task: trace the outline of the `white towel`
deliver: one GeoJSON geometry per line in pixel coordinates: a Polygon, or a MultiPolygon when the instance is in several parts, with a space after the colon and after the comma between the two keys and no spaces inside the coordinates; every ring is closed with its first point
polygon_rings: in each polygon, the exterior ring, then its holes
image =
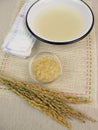
{"type": "Polygon", "coordinates": [[[4,51],[11,54],[25,58],[29,56],[30,56],[32,48],[36,40],[35,36],[34,38],[33,36],[28,30],[26,26],[25,20],[26,16],[26,14],[28,10],[32,3],[31,0],[26,0],[26,1],[24,5],[20,11],[13,25],[4,41],[3,45],[2,46],[3,51],[4,51]]]}

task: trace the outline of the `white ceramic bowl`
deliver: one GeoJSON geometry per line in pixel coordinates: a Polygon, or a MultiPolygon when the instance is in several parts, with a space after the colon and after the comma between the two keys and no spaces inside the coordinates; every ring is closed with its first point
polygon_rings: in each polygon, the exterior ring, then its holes
{"type": "MultiPolygon", "coordinates": [[[[84,1],[80,0],[39,0],[33,4],[32,5],[29,9],[26,16],[26,23],[27,27],[32,34],[38,39],[44,42],[52,44],[56,44],[60,45],[64,44],[73,43],[78,41],[82,39],[88,35],[92,29],[94,24],[94,17],[93,13],[91,9],[84,1]],[[46,9],[51,10],[54,8],[69,9],[71,9],[73,13],[75,10],[75,13],[78,12],[78,16],[80,14],[85,25],[83,30],[81,27],[82,27],[81,23],[82,25],[81,19],[78,20],[80,20],[79,24],[81,25],[77,24],[78,28],[81,28],[82,30],[80,34],[78,34],[71,38],[67,38],[66,40],[66,34],[65,36],[65,40],[64,38],[60,40],[56,39],[48,38],[43,35],[39,34],[39,31],[38,33],[35,26],[35,22],[36,18],[40,16],[41,18],[41,12],[45,12],[48,10],[46,9]]],[[[75,32],[76,34],[76,29],[74,29],[73,33],[72,31],[70,28],[70,32],[74,34],[75,32]]],[[[73,19],[69,24],[68,26],[71,27],[69,26],[73,25],[73,19]]],[[[59,31],[58,26],[56,30],[58,33],[59,31]]],[[[55,30],[52,30],[52,31],[53,32],[55,30]]],[[[68,17],[65,18],[68,19],[68,17]]],[[[64,27],[66,26],[64,25],[63,25],[64,27]]],[[[50,22],[52,19],[51,17],[51,19],[50,22]]],[[[50,28],[50,26],[48,27],[50,28]]],[[[52,29],[54,28],[51,28],[52,29]]],[[[65,29],[66,31],[66,28],[65,29]]],[[[62,30],[61,31],[62,33],[62,30]]]]}

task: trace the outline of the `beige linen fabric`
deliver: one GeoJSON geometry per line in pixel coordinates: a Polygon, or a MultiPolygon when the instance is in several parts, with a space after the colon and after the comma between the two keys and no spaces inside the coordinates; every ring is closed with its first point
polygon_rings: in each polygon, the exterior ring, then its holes
{"type": "MultiPolygon", "coordinates": [[[[88,98],[91,100],[94,99],[93,101],[95,102],[95,98],[96,92],[95,93],[96,85],[96,45],[94,33],[94,29],[87,37],[79,42],[73,44],[63,45],[62,46],[56,45],[52,45],[41,42],[37,40],[34,47],[33,47],[31,56],[30,57],[26,59],[22,59],[18,57],[14,56],[8,55],[2,52],[2,49],[0,52],[1,53],[0,55],[1,73],[5,74],[12,77],[26,81],[32,81],[29,74],[29,62],[31,58],[35,55],[40,52],[46,52],[46,50],[55,54],[58,56],[61,62],[62,69],[62,73],[60,77],[58,79],[51,83],[46,85],[47,87],[58,90],[65,93],[77,96],[80,96],[88,98]]],[[[14,19],[14,17],[17,13],[20,8],[20,4],[21,6],[23,1],[19,3],[17,3],[17,7],[15,12],[13,13],[16,14],[12,16],[12,18],[10,25],[14,19]]],[[[5,95],[6,88],[1,86],[1,87],[0,93],[4,93],[2,94],[5,95]]],[[[11,97],[10,93],[9,94],[11,97]]],[[[31,0],[27,0],[29,1],[31,0]]]]}
{"type": "MultiPolygon", "coordinates": [[[[20,98],[6,89],[4,86],[0,86],[0,115],[0,130],[52,130],[67,130],[67,129],[49,118],[49,117],[43,114],[39,111],[33,108],[28,105],[20,98]]],[[[65,86],[66,88],[70,88],[72,89],[73,84],[69,83],[68,80],[69,77],[72,76],[71,79],[76,72],[83,79],[82,74],[86,75],[81,71],[81,68],[79,72],[79,69],[82,65],[82,67],[86,65],[86,61],[84,64],[83,62],[87,60],[85,58],[86,54],[90,54],[90,50],[91,50],[92,50],[92,58],[90,59],[93,59],[92,66],[92,83],[93,87],[92,87],[91,92],[93,95],[94,96],[98,90],[92,92],[96,88],[96,81],[97,83],[96,75],[97,71],[96,62],[96,56],[97,58],[96,51],[96,46],[94,33],[92,32],[91,36],[87,37],[86,41],[87,40],[89,40],[93,38],[92,42],[90,42],[89,46],[85,43],[86,42],[87,43],[84,38],[84,45],[81,40],[80,44],[76,43],[71,45],[67,45],[64,52],[65,57],[66,69],[65,81],[71,85],[69,86],[66,85],[62,86],[60,85],[61,89],[63,86],[65,92],[65,86]],[[75,52],[74,57],[73,54],[74,53],[73,49],[77,48],[77,52],[75,52]],[[78,61],[81,59],[76,59],[80,57],[81,56],[82,61],[78,61]],[[88,46],[89,48],[89,51],[86,52],[83,50],[88,50],[88,46]],[[85,54],[80,53],[78,49],[82,52],[84,52],[85,54]],[[71,59],[67,59],[69,58],[66,56],[70,56],[71,59]],[[73,75],[72,71],[76,71],[73,75]],[[71,60],[75,62],[77,63],[72,63],[71,60]],[[70,53],[70,55],[68,55],[68,50],[70,53]],[[71,61],[72,64],[68,65],[71,61]],[[70,72],[70,76],[69,75],[68,71],[70,72]],[[80,65],[76,68],[76,67],[77,65],[80,65]],[[92,49],[90,47],[91,46],[92,49]]],[[[21,59],[17,57],[13,56],[9,56],[5,54],[0,50],[0,71],[5,74],[8,74],[18,79],[24,80],[31,81],[28,71],[28,64],[31,58],[35,53],[36,55],[36,49],[38,53],[40,48],[42,52],[44,48],[44,45],[49,46],[38,41],[35,45],[35,48],[33,48],[31,57],[27,59],[21,59]],[[22,66],[20,70],[20,68],[20,61],[22,66]]],[[[13,20],[16,15],[17,10],[18,12],[18,7],[20,6],[21,0],[0,0],[0,44],[4,43],[3,42],[4,36],[6,36],[8,30],[11,26],[12,24],[11,19],[13,20]],[[6,8],[6,13],[5,11],[6,8]]],[[[75,121],[73,120],[72,122],[73,130],[97,130],[98,128],[98,123],[93,124],[89,122],[82,124],[76,120],[75,121]]],[[[84,112],[98,120],[98,108],[82,105],[78,106],[77,104],[76,108],[84,112]]],[[[96,37],[98,42],[97,34],[98,34],[98,13],[97,9],[98,1],[96,0],[92,2],[94,8],[93,10],[96,18],[95,23],[96,37]]],[[[55,52],[55,48],[54,46],[53,51],[53,52],[57,54],[61,61],[63,67],[64,62],[61,58],[63,56],[59,54],[61,53],[55,52]]],[[[49,84],[49,87],[53,87],[55,83],[55,81],[53,84],[49,84]]],[[[58,49],[58,51],[62,50],[56,46],[56,49],[58,49]]],[[[85,83],[85,81],[82,82],[82,79],[80,83],[85,83]]],[[[84,91],[82,88],[80,91],[84,91]]],[[[84,68],[83,71],[86,73],[84,68]]],[[[90,63],[89,65],[88,69],[90,67],[90,63]]],[[[57,82],[61,79],[58,79],[57,81],[57,82]]],[[[51,51],[49,48],[48,51],[51,51]]],[[[77,76],[76,74],[76,78],[77,80],[77,76]]],[[[75,84],[76,80],[74,80],[75,84]]],[[[78,92],[79,94],[79,89],[78,92]]]]}

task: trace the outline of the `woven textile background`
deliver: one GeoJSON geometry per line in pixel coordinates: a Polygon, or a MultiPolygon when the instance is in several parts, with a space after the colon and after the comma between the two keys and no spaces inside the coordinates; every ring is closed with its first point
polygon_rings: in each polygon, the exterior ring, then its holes
{"type": "MultiPolygon", "coordinates": [[[[37,54],[39,52],[46,52],[46,51],[55,53],[59,58],[61,62],[62,66],[62,75],[55,81],[51,83],[46,85],[47,87],[58,90],[61,92],[62,92],[73,95],[85,97],[91,100],[93,99],[94,103],[96,102],[96,98],[97,78],[97,69],[96,55],[97,57],[96,50],[95,33],[93,28],[93,31],[84,39],[79,42],[73,44],[67,45],[57,46],[59,45],[51,45],[41,42],[37,40],[32,50],[32,53],[30,57],[26,59],[22,59],[18,57],[6,54],[0,50],[0,71],[1,73],[15,78],[21,80],[28,81],[32,81],[29,74],[29,70],[28,68],[29,62],[33,55],[37,54]]],[[[15,17],[20,8],[23,4],[25,0],[22,1],[18,2],[17,3],[17,7],[15,11],[14,10],[14,15],[10,18],[12,18],[9,24],[9,27],[11,27],[12,23],[15,19],[15,17]]],[[[12,92],[11,94],[8,89],[4,86],[0,86],[0,95],[5,95],[12,96],[12,92]]],[[[1,46],[3,42],[2,40],[1,40],[0,41],[1,46]]],[[[3,37],[7,35],[4,32],[3,37]]],[[[33,0],[27,0],[28,2],[33,0]]]]}

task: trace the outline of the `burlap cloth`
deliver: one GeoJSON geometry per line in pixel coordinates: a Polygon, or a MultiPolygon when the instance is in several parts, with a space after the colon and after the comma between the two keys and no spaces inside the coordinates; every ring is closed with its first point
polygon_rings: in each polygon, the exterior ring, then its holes
{"type": "MultiPolygon", "coordinates": [[[[32,53],[30,57],[26,59],[22,59],[18,57],[6,54],[0,50],[0,72],[7,75],[15,78],[21,80],[28,81],[32,81],[29,74],[29,62],[33,55],[34,55],[39,52],[46,52],[46,51],[54,53],[58,56],[61,62],[62,68],[62,75],[55,81],[46,85],[47,87],[58,90],[65,93],[77,96],[80,96],[85,97],[91,100],[93,100],[94,104],[96,104],[96,99],[97,79],[97,63],[96,56],[97,58],[96,50],[95,33],[94,28],[89,35],[85,38],[79,42],[73,44],[58,46],[60,45],[51,45],[41,42],[37,40],[32,50],[32,53]]],[[[10,20],[9,24],[9,28],[10,28],[21,6],[24,2],[26,0],[22,0],[17,2],[17,5],[10,20]]],[[[12,96],[12,92],[11,94],[8,89],[4,86],[0,86],[0,96],[6,96],[4,95],[11,96],[12,96]]],[[[0,46],[3,42],[4,36],[6,36],[8,29],[7,29],[0,35],[2,36],[0,39],[0,46]]]]}

